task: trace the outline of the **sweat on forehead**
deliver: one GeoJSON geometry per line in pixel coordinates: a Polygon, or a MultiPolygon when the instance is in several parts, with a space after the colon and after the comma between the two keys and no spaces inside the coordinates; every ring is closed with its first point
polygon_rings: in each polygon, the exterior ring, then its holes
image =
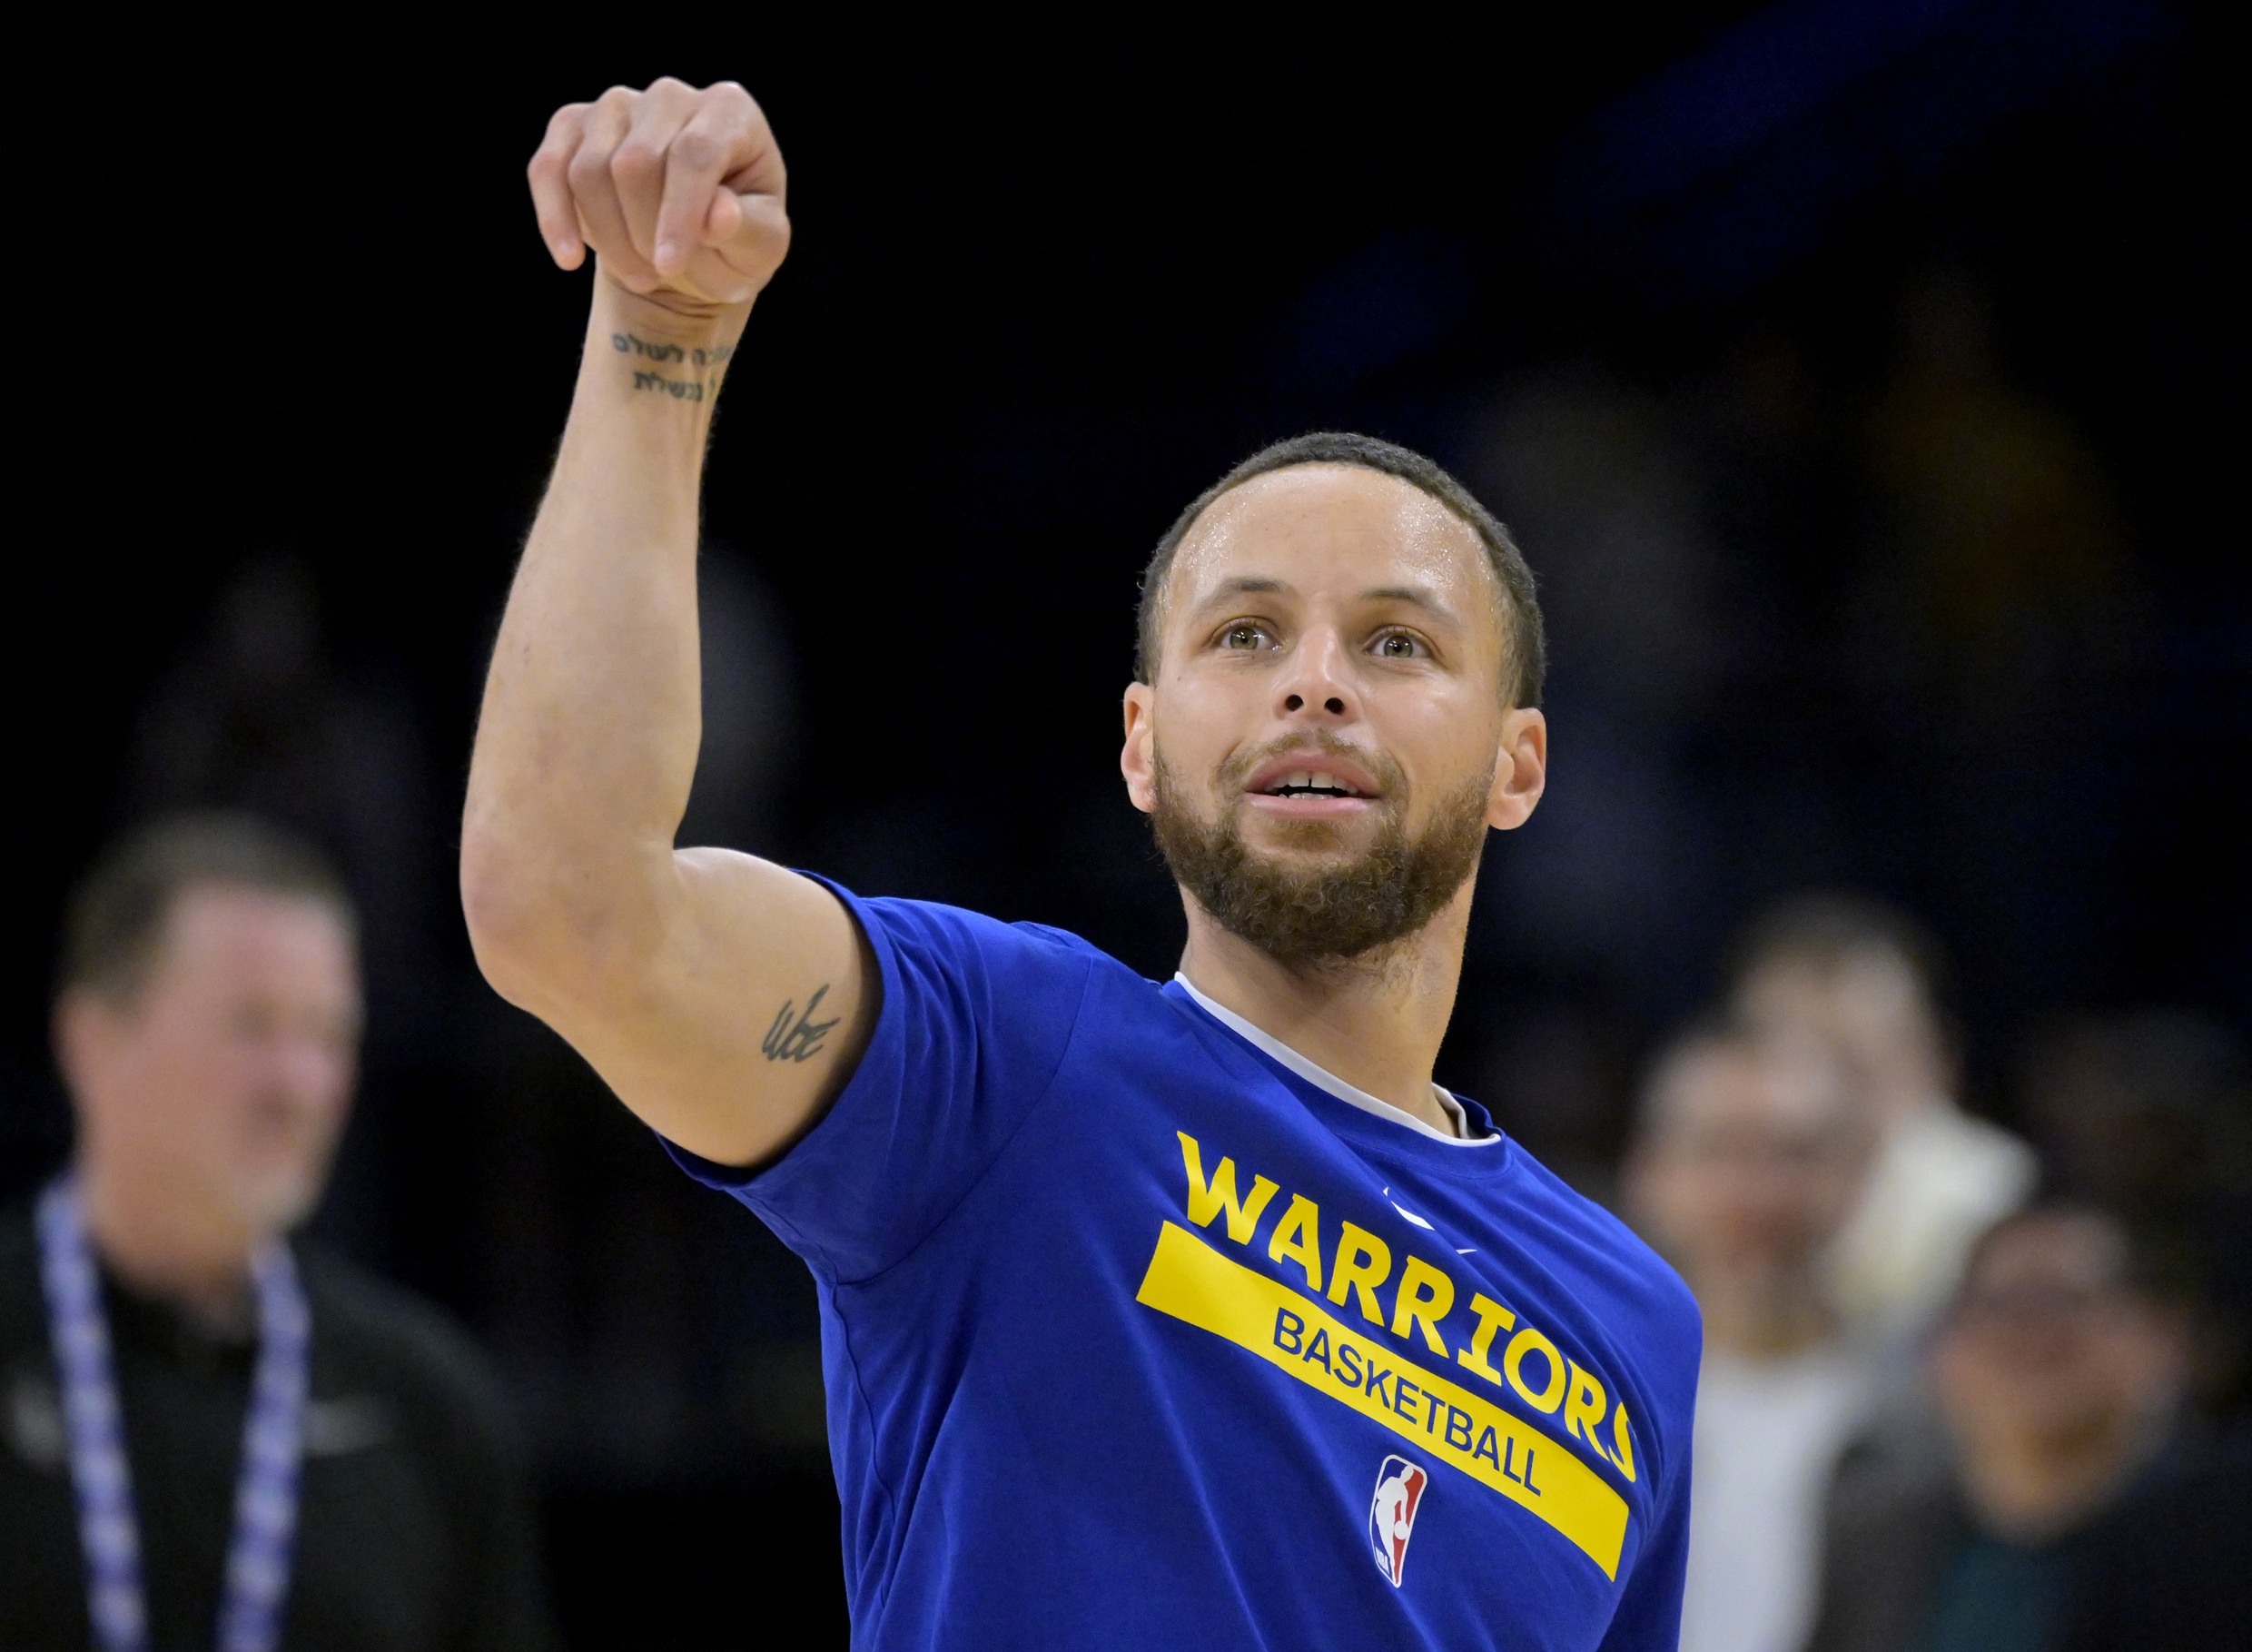
{"type": "Polygon", "coordinates": [[[1489,604],[1498,626],[1506,600],[1473,530],[1442,505],[1396,479],[1337,466],[1302,466],[1257,478],[1212,502],[1177,549],[1161,596],[1161,628],[1224,579],[1270,579],[1300,589],[1317,583],[1326,564],[1364,588],[1415,588],[1467,616],[1489,604]]]}
{"type": "Polygon", "coordinates": [[[1144,570],[1139,612],[1137,676],[1152,682],[1160,663],[1162,628],[1175,598],[1174,563],[1183,558],[1192,562],[1212,530],[1230,535],[1250,512],[1257,529],[1273,528],[1287,536],[1294,494],[1311,530],[1315,501],[1326,493],[1332,502],[1358,494],[1363,506],[1381,500],[1378,513],[1389,509],[1391,531],[1410,544],[1422,539],[1432,553],[1443,547],[1482,552],[1502,621],[1504,696],[1513,706],[1537,706],[1545,671],[1545,642],[1533,576],[1507,531],[1454,477],[1423,455],[1373,438],[1341,432],[1318,432],[1273,445],[1249,458],[1190,503],[1162,537],[1144,570]],[[1353,490],[1287,487],[1279,472],[1342,469],[1398,485],[1353,490]],[[1402,505],[1399,497],[1409,490],[1423,497],[1402,505]],[[1278,476],[1272,486],[1253,487],[1269,475],[1278,476]]]}

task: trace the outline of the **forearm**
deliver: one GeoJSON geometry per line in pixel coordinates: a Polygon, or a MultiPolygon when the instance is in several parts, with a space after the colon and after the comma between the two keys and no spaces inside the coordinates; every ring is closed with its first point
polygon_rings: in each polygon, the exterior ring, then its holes
{"type": "Polygon", "coordinates": [[[671,845],[694,776],[700,729],[696,569],[700,473],[717,391],[744,320],[744,309],[675,311],[622,291],[598,273],[577,388],[550,486],[528,541],[492,659],[471,768],[463,836],[463,895],[480,955],[534,945],[558,964],[557,949],[596,964],[650,947],[672,871],[671,845]]]}
{"type": "Polygon", "coordinates": [[[600,262],[579,376],[551,483],[528,542],[494,652],[469,778],[461,854],[462,895],[477,958],[494,987],[568,1038],[631,1109],[676,1143],[722,1163],[755,1162],[799,1133],[850,1074],[877,1004],[864,945],[842,904],[818,884],[733,850],[673,848],[694,776],[701,731],[696,569],[700,474],[717,392],[750,308],[788,251],[785,164],[763,114],[739,84],[696,88],[669,78],[558,110],[526,170],[543,240],[562,270],[600,262]]]}

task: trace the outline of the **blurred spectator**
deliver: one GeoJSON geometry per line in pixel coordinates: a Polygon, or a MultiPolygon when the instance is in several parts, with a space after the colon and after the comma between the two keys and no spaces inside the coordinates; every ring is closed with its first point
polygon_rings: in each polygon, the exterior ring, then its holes
{"type": "Polygon", "coordinates": [[[321,1236],[356,1259],[432,1277],[430,1222],[415,1205],[417,1103],[443,1093],[442,1036],[456,963],[440,945],[441,925],[453,925],[443,860],[427,852],[440,843],[440,825],[408,698],[397,683],[353,683],[332,655],[319,587],[302,558],[280,552],[248,559],[233,574],[182,656],[150,690],[122,766],[119,803],[129,821],[188,810],[240,810],[302,835],[335,859],[360,915],[360,960],[371,1023],[362,1050],[365,1082],[316,1224],[321,1236]]]}
{"type": "Polygon", "coordinates": [[[2188,1362],[2186,1331],[2178,1303],[2121,1222],[2089,1206],[2044,1205],[2003,1220],[1979,1242],[1931,1356],[1940,1423],[1937,1437],[1872,1439],[1847,1454],[1832,1492],[1825,1537],[1822,1599],[1811,1652],[2039,1652],[2092,1646],[2218,1648],[2241,1645],[2252,1617],[2252,1572],[2241,1564],[2243,1531],[2203,1529],[2204,1518],[2245,1504],[2244,1465],[2214,1459],[2178,1433],[2188,1362]],[[2182,1538],[2156,1547],[2154,1529],[2182,1538]]]}
{"type": "Polygon", "coordinates": [[[15,1652],[103,1645],[264,1645],[260,1622],[277,1624],[279,1646],[331,1652],[541,1647],[548,1638],[536,1581],[531,1521],[499,1402],[474,1351],[430,1310],[286,1237],[317,1201],[353,1085],[361,1018],[356,919],[341,883],[310,849],[246,817],[180,816],[133,835],[100,862],[71,904],[54,1023],[57,1054],[80,1127],[73,1166],[29,1209],[0,1218],[0,1640],[15,1652]]]}
{"type": "Polygon", "coordinates": [[[2202,1316],[2196,1329],[2197,1397],[2212,1410],[2233,1411],[2245,1406],[2247,1330],[2252,1327],[2252,1077],[2242,1044],[2223,1025],[2187,1012],[2154,1010],[2067,1024],[2036,1042],[2025,1070],[2023,1094],[2026,1119],[2051,1174],[2065,1192],[2090,1198],[2125,1213],[2150,1241],[2168,1249],[2198,1281],[2202,1316]]]}
{"type": "Polygon", "coordinates": [[[1695,1417],[1691,1546],[1681,1644],[1685,1652],[1796,1652],[1812,1620],[1815,1599],[1822,1499],[1841,1448],[1863,1420],[1870,1377],[1827,1301],[1822,1257],[1850,1212],[1868,1161],[1868,1132],[1843,1092],[1835,1062],[1821,1045],[1768,1043],[1734,1034],[1704,1034],[1679,1044],[1655,1069],[1625,1176],[1630,1211],[1654,1242],[1679,1269],[1699,1301],[1706,1331],[1695,1417]]]}
{"type": "Polygon", "coordinates": [[[1880,1146],[1868,1182],[1833,1251],[1836,1299],[1851,1327],[1879,1341],[1901,1346],[1930,1321],[1952,1291],[1963,1257],[1976,1235],[2029,1195],[2037,1172],[2031,1151],[2003,1131],[1961,1112],[1953,1099],[1956,1063],[1935,1001],[1937,946],[1906,916],[1863,897],[1803,896],[1778,908],[1753,927],[1742,950],[1733,985],[1732,1010],[1749,1025],[1774,1034],[1817,1039],[1837,1053],[1852,1098],[1877,1134],[1880,1146]]]}
{"type": "Polygon", "coordinates": [[[362,915],[362,962],[386,1036],[397,1044],[426,1037],[440,979],[434,955],[436,925],[450,920],[443,862],[425,853],[435,840],[435,811],[419,740],[399,694],[363,693],[345,685],[330,655],[318,592],[308,567],[295,556],[275,555],[249,560],[223,591],[201,634],[150,694],[123,762],[121,801],[129,819],[181,810],[240,809],[301,834],[335,856],[362,915]]]}

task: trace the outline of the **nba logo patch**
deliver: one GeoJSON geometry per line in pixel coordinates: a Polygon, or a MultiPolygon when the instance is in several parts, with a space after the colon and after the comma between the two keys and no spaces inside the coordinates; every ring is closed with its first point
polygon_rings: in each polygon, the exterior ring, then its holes
{"type": "Polygon", "coordinates": [[[1420,1502],[1428,1483],[1428,1471],[1399,1456],[1388,1456],[1380,1467],[1368,1518],[1368,1537],[1378,1567],[1396,1588],[1401,1585],[1406,1554],[1420,1502]]]}

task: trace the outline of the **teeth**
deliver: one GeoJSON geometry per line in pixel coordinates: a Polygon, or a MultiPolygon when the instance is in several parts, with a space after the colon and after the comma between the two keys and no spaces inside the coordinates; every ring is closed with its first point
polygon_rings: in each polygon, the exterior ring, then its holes
{"type": "Polygon", "coordinates": [[[1269,789],[1271,794],[1279,794],[1288,791],[1324,791],[1338,793],[1348,796],[1360,796],[1357,788],[1328,771],[1299,770],[1289,773],[1275,782],[1269,789]]]}

